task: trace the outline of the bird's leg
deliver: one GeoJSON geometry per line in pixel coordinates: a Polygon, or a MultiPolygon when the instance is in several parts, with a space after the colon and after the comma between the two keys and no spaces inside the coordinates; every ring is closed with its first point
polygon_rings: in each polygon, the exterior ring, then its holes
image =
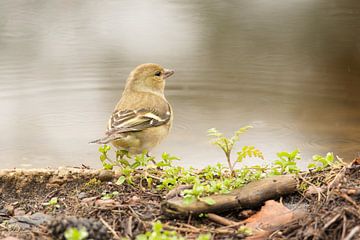
{"type": "Polygon", "coordinates": [[[147,150],[146,155],[149,159],[150,157],[150,161],[155,164],[156,164],[155,157],[152,157],[148,151],[147,150]]]}

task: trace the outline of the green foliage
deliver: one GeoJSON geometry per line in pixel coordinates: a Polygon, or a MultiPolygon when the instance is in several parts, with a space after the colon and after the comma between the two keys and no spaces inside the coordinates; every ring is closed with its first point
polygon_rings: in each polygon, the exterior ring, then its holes
{"type": "Polygon", "coordinates": [[[55,208],[60,208],[60,205],[58,203],[58,198],[56,197],[52,197],[47,203],[43,203],[44,206],[47,206],[55,208]]]}
{"type": "Polygon", "coordinates": [[[215,202],[212,198],[208,197],[200,197],[206,194],[204,193],[208,193],[206,190],[207,185],[202,184],[198,182],[197,182],[193,185],[192,189],[187,189],[182,192],[183,194],[184,202],[187,204],[189,204],[197,200],[204,202],[209,205],[211,205],[215,204],[215,202]]]}
{"type": "Polygon", "coordinates": [[[90,179],[86,184],[85,182],[85,187],[89,188],[93,188],[99,186],[101,183],[101,181],[95,178],[90,179]]]}
{"type": "Polygon", "coordinates": [[[245,226],[241,226],[238,230],[238,232],[241,234],[245,234],[243,235],[248,236],[252,235],[252,230],[249,228],[245,226]]]}
{"type": "MultiPolygon", "coordinates": [[[[152,231],[149,231],[144,234],[139,234],[141,235],[136,236],[136,240],[185,240],[185,238],[174,231],[168,231],[163,229],[163,224],[159,221],[155,221],[157,222],[154,222],[152,227],[152,231]]],[[[209,233],[207,234],[201,234],[195,239],[198,240],[210,240],[211,238],[211,234],[209,233]]]]}
{"type": "Polygon", "coordinates": [[[124,176],[120,176],[116,182],[115,184],[117,185],[121,185],[126,181],[126,177],[124,176]]]}
{"type": "Polygon", "coordinates": [[[236,154],[238,154],[237,162],[242,162],[244,158],[249,157],[255,157],[259,158],[264,159],[262,152],[254,147],[255,146],[243,146],[242,150],[236,154]]]}
{"type": "Polygon", "coordinates": [[[111,148],[111,147],[107,145],[104,145],[99,147],[99,152],[101,153],[100,158],[100,160],[102,164],[104,169],[108,170],[112,170],[113,168],[113,164],[110,163],[106,160],[109,160],[108,156],[108,152],[111,148]]]}
{"type": "Polygon", "coordinates": [[[200,234],[197,238],[196,240],[211,240],[212,238],[211,234],[209,233],[205,234],[200,234]]]}
{"type": "Polygon", "coordinates": [[[212,143],[220,148],[224,153],[225,154],[229,169],[233,175],[235,174],[234,167],[235,169],[235,164],[238,162],[242,162],[244,158],[249,157],[257,157],[263,159],[263,156],[260,150],[257,149],[253,146],[243,146],[241,151],[238,152],[238,157],[236,161],[232,161],[231,158],[231,153],[233,150],[235,144],[239,141],[240,137],[240,135],[246,132],[253,127],[251,126],[245,126],[236,131],[232,137],[228,138],[222,133],[217,130],[218,129],[213,128],[209,129],[208,132],[208,136],[212,137],[213,138],[212,143]]]}
{"type": "Polygon", "coordinates": [[[175,156],[171,156],[171,155],[165,152],[162,155],[162,160],[156,163],[156,166],[159,167],[172,167],[173,165],[173,161],[177,160],[181,160],[179,158],[175,156]]]}
{"type": "Polygon", "coordinates": [[[285,152],[285,151],[277,153],[278,159],[273,162],[273,168],[271,169],[273,174],[276,175],[281,175],[286,173],[290,173],[291,174],[300,172],[300,170],[298,166],[297,165],[296,161],[300,160],[301,158],[299,154],[299,150],[297,149],[292,152],[285,152]]]}
{"type": "Polygon", "coordinates": [[[148,156],[146,151],[142,152],[144,153],[135,156],[134,159],[134,163],[130,165],[131,167],[131,168],[135,169],[139,167],[144,167],[148,166],[150,162],[154,162],[154,157],[152,157],[148,156]]]}
{"type": "Polygon", "coordinates": [[[110,193],[106,192],[103,192],[102,195],[101,199],[104,200],[112,199],[113,198],[119,195],[119,192],[118,191],[114,191],[110,193]]]}
{"type": "Polygon", "coordinates": [[[65,231],[64,236],[66,240],[83,240],[87,239],[88,235],[89,235],[86,229],[87,228],[82,228],[78,229],[74,227],[70,227],[65,231]]]}
{"type": "MultiPolygon", "coordinates": [[[[228,138],[214,128],[208,131],[209,135],[213,138],[213,144],[221,148],[226,157],[227,165],[220,164],[210,165],[202,169],[186,168],[179,166],[174,166],[174,161],[180,159],[165,152],[164,152],[159,161],[147,154],[147,152],[134,156],[130,156],[128,152],[123,150],[117,150],[113,161],[109,156],[110,146],[105,145],[99,148],[101,154],[100,159],[105,169],[119,168],[121,175],[116,182],[117,185],[130,184],[140,186],[141,189],[151,189],[155,187],[159,190],[171,190],[180,185],[188,185],[189,189],[183,190],[180,195],[183,197],[185,203],[189,204],[195,201],[202,201],[210,205],[215,204],[215,200],[209,196],[213,194],[226,194],[252,181],[260,179],[270,175],[297,174],[300,170],[296,163],[300,160],[299,150],[295,150],[291,152],[284,151],[277,153],[277,159],[273,161],[271,165],[263,166],[257,165],[235,168],[235,164],[239,162],[241,163],[247,158],[257,158],[264,159],[262,152],[253,146],[245,145],[237,153],[237,159],[233,162],[230,157],[235,145],[239,140],[241,135],[249,130],[252,126],[245,126],[234,133],[232,137],[228,138]]],[[[314,162],[308,167],[319,171],[333,164],[334,158],[333,153],[328,153],[325,157],[318,155],[313,156],[314,162]]],[[[110,199],[116,196],[119,192],[105,193],[104,192],[101,199],[110,199]]],[[[163,234],[162,230],[152,232],[143,237],[159,236],[163,234]]]]}
{"type": "Polygon", "coordinates": [[[334,160],[335,160],[333,153],[329,152],[325,155],[327,156],[315,155],[312,157],[313,161],[313,162],[308,165],[309,170],[310,169],[314,169],[316,171],[321,171],[330,166],[334,164],[334,160]]]}
{"type": "Polygon", "coordinates": [[[186,239],[181,236],[180,236],[174,231],[168,231],[163,229],[163,226],[161,222],[159,221],[155,221],[157,222],[153,223],[153,227],[151,232],[147,232],[144,234],[138,235],[136,238],[136,240],[184,240],[186,239]]]}

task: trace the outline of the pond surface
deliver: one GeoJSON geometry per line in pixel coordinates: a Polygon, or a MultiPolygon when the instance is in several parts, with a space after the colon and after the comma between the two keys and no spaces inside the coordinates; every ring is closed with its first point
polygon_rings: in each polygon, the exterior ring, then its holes
{"type": "Polygon", "coordinates": [[[267,159],[274,159],[278,151],[290,151],[299,147],[305,162],[315,153],[324,154],[330,150],[349,161],[360,153],[360,0],[281,0],[277,1],[259,0],[224,1],[158,1],[151,3],[147,1],[27,1],[2,0],[0,6],[0,168],[29,167],[79,166],[85,164],[94,167],[99,167],[97,146],[87,144],[102,135],[109,116],[120,95],[128,74],[138,64],[151,61],[176,70],[176,74],[168,80],[166,94],[175,111],[174,127],[169,137],[153,153],[157,155],[164,151],[181,157],[183,165],[203,166],[224,159],[221,152],[210,144],[206,133],[207,129],[214,127],[228,134],[247,124],[254,126],[241,140],[241,144],[252,144],[261,149],[267,159]]]}

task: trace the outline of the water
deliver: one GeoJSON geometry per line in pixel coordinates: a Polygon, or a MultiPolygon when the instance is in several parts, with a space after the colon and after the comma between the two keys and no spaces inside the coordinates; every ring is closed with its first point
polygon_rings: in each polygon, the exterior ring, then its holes
{"type": "Polygon", "coordinates": [[[0,168],[74,166],[82,164],[99,167],[97,147],[86,143],[102,135],[108,118],[121,93],[127,75],[136,65],[147,62],[159,63],[166,67],[176,69],[176,74],[168,81],[166,94],[175,111],[174,127],[169,137],[155,151],[156,156],[165,151],[181,157],[183,165],[201,166],[223,160],[222,153],[209,143],[206,133],[207,129],[215,127],[229,135],[243,125],[251,124],[255,128],[242,137],[242,144],[252,144],[263,150],[266,159],[274,159],[277,151],[300,149],[305,160],[309,159],[312,154],[332,151],[349,161],[360,152],[360,4],[358,0],[277,1],[255,0],[227,1],[155,1],[24,1],[2,0],[0,6],[0,168]]]}

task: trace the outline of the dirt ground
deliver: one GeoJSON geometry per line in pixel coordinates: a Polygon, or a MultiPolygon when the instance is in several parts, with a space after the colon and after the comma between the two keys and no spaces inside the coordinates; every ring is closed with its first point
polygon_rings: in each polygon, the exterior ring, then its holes
{"type": "MultiPolygon", "coordinates": [[[[212,233],[212,239],[244,239],[246,234],[238,230],[241,223],[261,208],[236,210],[220,214],[221,222],[213,218],[191,216],[184,219],[168,219],[161,212],[161,204],[164,200],[165,192],[155,190],[147,190],[140,187],[127,184],[118,185],[114,184],[118,176],[112,173],[101,170],[93,170],[85,168],[60,168],[54,169],[20,170],[0,170],[0,239],[11,236],[15,239],[65,239],[63,233],[70,226],[85,226],[91,239],[119,239],[124,236],[133,239],[138,235],[152,229],[152,221],[159,220],[163,223],[164,229],[173,230],[181,234],[187,239],[195,239],[199,234],[208,232],[212,233]],[[55,196],[57,201],[50,203],[55,196]],[[227,223],[224,219],[232,223],[227,223]]],[[[302,217],[278,226],[269,233],[262,236],[248,236],[248,239],[360,239],[360,159],[356,159],[350,166],[314,173],[303,174],[299,179],[299,186],[303,183],[310,186],[306,192],[299,191],[291,195],[275,200],[291,210],[302,208],[307,211],[302,217]]]]}

